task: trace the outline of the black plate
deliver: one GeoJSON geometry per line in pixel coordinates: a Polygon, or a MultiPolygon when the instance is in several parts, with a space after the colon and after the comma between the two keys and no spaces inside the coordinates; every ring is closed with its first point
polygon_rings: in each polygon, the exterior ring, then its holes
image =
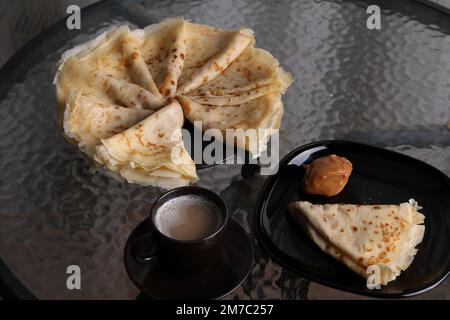
{"type": "Polygon", "coordinates": [[[133,257],[131,245],[144,238],[152,246],[152,234],[148,233],[151,228],[150,217],[139,224],[129,237],[126,244],[124,260],[126,269],[129,276],[135,285],[146,294],[157,299],[219,299],[235,290],[245,279],[248,275],[253,264],[253,250],[250,238],[244,229],[236,222],[230,218],[226,236],[224,249],[222,257],[218,264],[208,273],[204,275],[193,277],[186,277],[174,275],[166,270],[161,264],[157,262],[145,264],[139,262],[133,257]]]}
{"type": "Polygon", "coordinates": [[[426,292],[441,283],[450,273],[450,179],[432,166],[407,156],[392,151],[357,143],[342,141],[323,141],[306,145],[295,150],[282,160],[277,174],[269,178],[260,197],[256,221],[257,237],[264,249],[281,265],[313,281],[338,289],[360,294],[385,298],[406,297],[426,292]],[[420,211],[426,216],[424,241],[418,246],[419,250],[411,266],[395,280],[378,290],[369,290],[366,286],[366,281],[320,250],[301,230],[287,213],[286,206],[292,201],[305,200],[314,203],[395,204],[407,201],[412,197],[424,208],[420,211]],[[353,163],[353,170],[348,183],[342,192],[336,196],[330,198],[308,195],[301,191],[300,183],[305,171],[301,165],[322,156],[331,154],[345,157],[353,163]]]}

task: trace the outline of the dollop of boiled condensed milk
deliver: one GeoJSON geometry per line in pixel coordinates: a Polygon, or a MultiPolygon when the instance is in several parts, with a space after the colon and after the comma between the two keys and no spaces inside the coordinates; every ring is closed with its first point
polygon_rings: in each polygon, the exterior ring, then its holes
{"type": "Polygon", "coordinates": [[[326,156],[316,159],[309,164],[305,164],[303,165],[306,170],[303,180],[303,185],[304,191],[310,194],[321,195],[328,197],[334,196],[341,192],[347,183],[352,171],[352,163],[344,157],[340,157],[334,154],[332,155],[326,156]]]}

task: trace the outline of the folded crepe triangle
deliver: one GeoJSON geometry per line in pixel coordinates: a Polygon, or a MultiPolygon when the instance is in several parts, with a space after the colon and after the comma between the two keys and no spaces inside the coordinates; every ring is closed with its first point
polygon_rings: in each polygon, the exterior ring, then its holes
{"type": "Polygon", "coordinates": [[[186,54],[187,30],[187,21],[180,17],[175,18],[170,18],[160,23],[149,26],[143,29],[135,29],[133,33],[139,44],[139,53],[153,78],[160,93],[167,99],[172,98],[175,94],[178,85],[178,81],[183,70],[186,54]]]}
{"type": "Polygon", "coordinates": [[[200,122],[202,130],[215,129],[220,130],[221,134],[217,138],[223,138],[225,142],[231,145],[235,144],[238,147],[250,151],[253,158],[257,157],[266,149],[267,143],[271,135],[275,133],[279,128],[282,115],[284,111],[280,92],[274,92],[240,104],[225,106],[219,106],[199,104],[194,100],[187,96],[179,96],[177,98],[183,108],[186,118],[195,125],[200,122]],[[231,141],[227,141],[227,130],[231,130],[231,141]]]}
{"type": "Polygon", "coordinates": [[[278,92],[284,93],[293,82],[292,76],[281,68],[278,61],[270,53],[265,50],[248,46],[237,59],[233,61],[229,67],[211,81],[186,95],[198,103],[208,105],[237,105],[271,93],[278,92]]]}
{"type": "Polygon", "coordinates": [[[288,208],[290,213],[299,224],[305,226],[310,237],[318,246],[322,250],[344,264],[362,277],[367,278],[372,274],[368,272],[368,266],[378,266],[380,273],[380,284],[385,285],[397,277],[410,266],[417,252],[416,246],[422,241],[425,232],[424,217],[418,210],[417,203],[411,199],[410,201],[399,205],[367,205],[335,204],[315,205],[305,201],[291,203],[288,208]]]}
{"type": "Polygon", "coordinates": [[[129,182],[155,186],[169,189],[190,184],[198,180],[196,173],[195,164],[184,147],[181,134],[181,129],[184,120],[182,109],[177,101],[172,102],[130,128],[109,138],[101,140],[101,144],[96,147],[94,159],[129,182]]]}
{"type": "Polygon", "coordinates": [[[188,93],[196,89],[214,79],[224,71],[244,50],[248,46],[254,44],[254,40],[253,31],[249,29],[241,29],[237,31],[229,31],[221,30],[204,25],[189,23],[187,27],[187,38],[186,59],[183,72],[180,78],[180,84],[177,90],[177,94],[179,95],[188,93]]]}
{"type": "Polygon", "coordinates": [[[91,97],[83,96],[79,91],[73,91],[69,96],[67,100],[67,105],[65,109],[63,125],[66,137],[79,146],[80,150],[87,154],[91,159],[95,151],[95,147],[101,143],[101,139],[106,139],[130,127],[155,112],[151,110],[124,108],[120,106],[106,103],[97,100],[91,97]]]}

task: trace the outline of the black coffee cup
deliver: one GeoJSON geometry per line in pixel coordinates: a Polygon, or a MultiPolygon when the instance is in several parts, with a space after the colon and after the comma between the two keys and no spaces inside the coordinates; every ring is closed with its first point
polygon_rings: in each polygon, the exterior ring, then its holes
{"type": "Polygon", "coordinates": [[[173,189],[164,194],[156,200],[152,206],[150,213],[150,227],[148,233],[137,240],[132,246],[133,257],[139,262],[144,263],[157,263],[162,266],[179,275],[192,276],[208,272],[212,268],[216,265],[221,255],[223,247],[225,233],[227,228],[229,216],[226,204],[218,195],[207,189],[191,186],[173,189]],[[216,205],[219,211],[216,215],[220,215],[220,225],[211,233],[202,238],[191,240],[179,240],[171,237],[165,234],[158,229],[155,219],[159,208],[169,200],[186,195],[189,196],[197,196],[208,200],[216,205]]]}

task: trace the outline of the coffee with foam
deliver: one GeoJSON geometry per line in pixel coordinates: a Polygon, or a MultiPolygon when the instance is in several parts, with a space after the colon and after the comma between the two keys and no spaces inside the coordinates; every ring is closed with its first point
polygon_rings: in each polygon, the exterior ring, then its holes
{"type": "Polygon", "coordinates": [[[158,208],[155,217],[155,225],[159,231],[168,237],[178,240],[187,241],[202,239],[212,234],[219,229],[223,222],[223,216],[219,207],[212,201],[204,197],[196,195],[185,195],[171,199],[158,208]]]}

